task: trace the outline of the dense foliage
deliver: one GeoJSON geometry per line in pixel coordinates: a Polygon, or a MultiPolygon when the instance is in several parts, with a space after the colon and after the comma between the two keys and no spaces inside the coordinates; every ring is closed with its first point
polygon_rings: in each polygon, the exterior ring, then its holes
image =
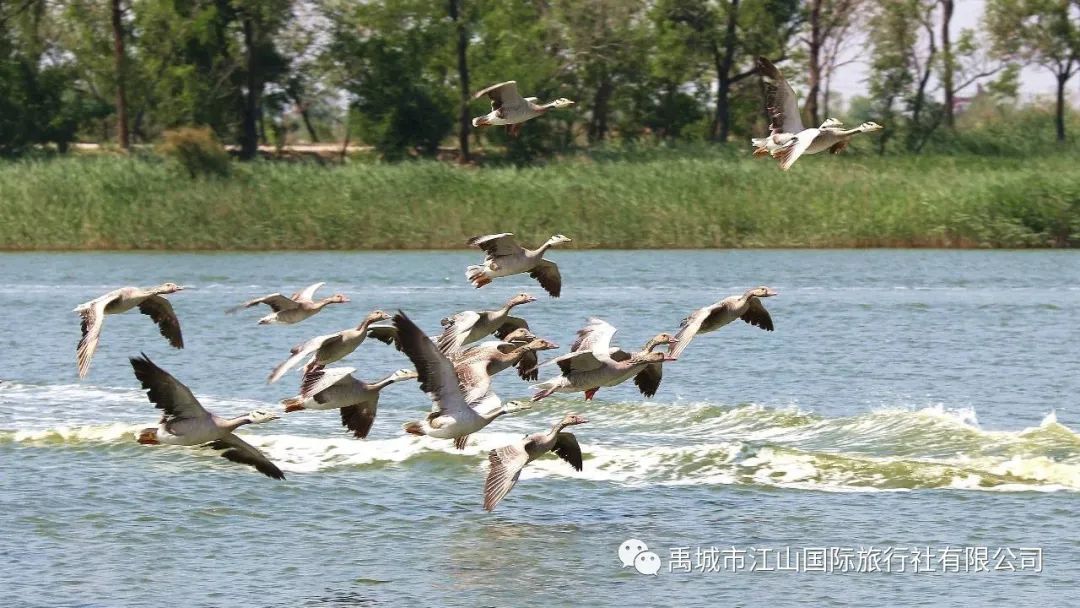
{"type": "Polygon", "coordinates": [[[434,154],[456,141],[463,157],[469,143],[489,154],[494,148],[519,161],[606,142],[739,141],[766,128],[754,56],[764,54],[780,64],[803,95],[808,123],[834,115],[852,122],[869,118],[888,126],[875,141],[879,151],[931,151],[948,133],[972,127],[960,119],[974,97],[982,111],[1012,112],[1020,64],[1053,71],[1060,85],[1052,138],[1064,140],[1069,134],[1065,86],[1080,67],[1080,0],[990,0],[980,28],[960,31],[952,22],[955,0],[407,0],[359,2],[352,0],[13,0],[0,3],[0,154],[14,155],[48,142],[63,150],[72,140],[152,143],[167,129],[203,125],[245,158],[255,157],[258,144],[345,139],[374,146],[385,159],[434,154]],[[469,100],[468,92],[507,79],[516,79],[523,93],[547,99],[565,95],[579,104],[533,124],[514,140],[495,129],[469,134],[467,115],[482,113],[486,102],[469,100]],[[866,96],[842,101],[833,90],[834,77],[858,57],[872,68],[866,96]]]}

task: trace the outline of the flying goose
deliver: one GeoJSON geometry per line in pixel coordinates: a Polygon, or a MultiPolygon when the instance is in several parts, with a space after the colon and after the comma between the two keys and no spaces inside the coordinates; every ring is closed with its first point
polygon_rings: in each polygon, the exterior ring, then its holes
{"type": "Polygon", "coordinates": [[[525,293],[520,293],[509,299],[502,308],[492,311],[464,311],[440,320],[444,330],[437,341],[440,350],[448,356],[458,352],[467,344],[478,341],[494,333],[501,338],[520,328],[528,329],[528,323],[520,318],[509,315],[514,307],[536,301],[534,297],[525,293]]]}
{"type": "Polygon", "coordinates": [[[777,292],[767,287],[762,286],[748,290],[741,295],[730,296],[711,305],[698,309],[684,319],[675,337],[677,342],[668,352],[673,356],[678,358],[696,335],[715,331],[737,319],[741,319],[747,323],[761,328],[767,331],[773,331],[774,327],[772,319],[759,298],[778,296],[777,292]]]}
{"type": "Polygon", "coordinates": [[[259,410],[231,419],[222,418],[206,410],[187,387],[152,362],[146,355],[129,359],[136,377],[147,392],[148,399],[163,412],[158,426],[143,429],[136,438],[140,444],[153,445],[160,444],[190,446],[201,445],[217,450],[224,450],[221,455],[230,461],[253,466],[260,472],[275,479],[285,479],[282,471],[255,448],[232,433],[239,427],[248,424],[260,424],[279,419],[276,414],[259,410]]]}
{"type": "Polygon", "coordinates": [[[515,444],[489,451],[490,468],[486,479],[484,493],[484,509],[491,512],[514,486],[525,466],[548,452],[553,452],[560,458],[566,461],[577,471],[581,471],[583,467],[581,449],[575,436],[571,433],[562,431],[568,426],[579,425],[589,422],[586,418],[575,414],[568,414],[545,433],[537,433],[527,436],[515,444]]]}
{"type": "MultiPolygon", "coordinates": [[[[532,398],[534,402],[558,392],[584,392],[587,400],[591,400],[599,388],[614,386],[634,377],[640,392],[646,396],[652,396],[658,388],[662,375],[662,362],[674,361],[675,357],[652,351],[655,345],[672,343],[670,339],[656,340],[655,338],[646,345],[650,349],[631,354],[618,349],[584,350],[574,351],[548,362],[558,364],[561,374],[531,388],[537,391],[532,398]]],[[[657,338],[666,335],[661,333],[657,338]]]]}
{"type": "Polygon", "coordinates": [[[485,115],[473,118],[471,125],[475,128],[497,125],[506,125],[508,133],[512,136],[516,136],[521,128],[520,124],[544,114],[549,110],[569,107],[575,105],[575,102],[565,98],[559,98],[547,104],[540,104],[538,98],[534,97],[524,98],[518,93],[516,81],[508,81],[490,86],[476,93],[472,99],[478,99],[485,95],[491,99],[491,112],[485,115]]]}
{"type": "MultiPolygon", "coordinates": [[[[795,137],[795,133],[783,131],[783,125],[770,125],[770,134],[763,138],[752,138],[751,142],[754,148],[753,157],[759,157],[770,156],[777,152],[795,137]]],[[[825,129],[833,127],[840,127],[844,123],[834,118],[826,118],[818,129],[825,129]]]]}
{"type": "MultiPolygon", "coordinates": [[[[648,364],[641,369],[633,368],[627,370],[621,374],[613,376],[604,386],[615,386],[632,377],[641,394],[647,398],[653,397],[661,384],[663,373],[662,361],[648,364]]],[[[679,341],[668,333],[661,333],[648,340],[637,354],[644,355],[652,353],[654,349],[662,345],[673,346],[679,341]]],[[[615,362],[624,362],[630,360],[635,355],[620,349],[615,349],[610,356],[615,362]]],[[[585,391],[586,400],[592,399],[600,387],[585,391]]]]}
{"type": "Polygon", "coordinates": [[[554,235],[538,248],[533,250],[523,248],[516,242],[512,232],[500,234],[477,236],[470,239],[467,244],[477,246],[486,252],[483,265],[469,265],[466,270],[466,277],[477,289],[488,284],[495,278],[527,273],[533,278],[553,297],[559,297],[561,290],[561,276],[556,264],[542,257],[549,247],[572,241],[564,235],[554,235]]]}
{"type": "Polygon", "coordinates": [[[233,313],[241,309],[263,304],[267,305],[274,311],[259,320],[258,324],[262,325],[271,324],[293,324],[304,320],[319,312],[324,307],[329,304],[346,303],[350,301],[347,297],[341,294],[335,294],[327,298],[317,301],[313,300],[314,293],[326,283],[320,282],[309,286],[303,290],[294,294],[290,297],[286,297],[279,293],[275,293],[251,300],[227,310],[228,313],[233,313]]]}
{"type": "Polygon", "coordinates": [[[312,355],[304,370],[305,379],[312,372],[345,357],[359,347],[372,332],[371,324],[379,321],[390,320],[390,315],[380,310],[374,310],[366,316],[358,326],[331,334],[318,336],[296,346],[291,349],[291,356],[273,370],[268,379],[268,383],[274,383],[307,356],[312,355]]]}
{"type": "Polygon", "coordinates": [[[470,388],[461,386],[452,363],[438,348],[403,312],[399,311],[393,318],[393,324],[397,328],[402,349],[415,366],[422,390],[427,393],[433,404],[432,411],[425,420],[406,423],[403,427],[407,433],[454,440],[455,448],[464,449],[469,435],[480,430],[501,415],[528,408],[527,404],[511,402],[503,404],[497,395],[490,390],[477,399],[467,400],[465,393],[470,388]]]}
{"type": "Polygon", "coordinates": [[[866,122],[854,129],[844,130],[836,119],[827,119],[820,128],[805,128],[802,122],[795,93],[777,68],[766,57],[757,57],[759,74],[772,81],[766,84],[766,103],[772,119],[768,141],[758,139],[752,140],[756,155],[761,155],[763,149],[779,161],[782,170],[788,170],[802,154],[814,154],[827,150],[835,154],[843,150],[854,134],[878,131],[884,127],[873,122],[866,122]]]}
{"type": "Polygon", "coordinates": [[[490,391],[492,376],[511,366],[519,364],[526,355],[532,354],[534,358],[537,351],[557,349],[558,345],[543,339],[537,338],[525,344],[515,345],[505,342],[492,342],[490,347],[471,349],[466,355],[453,359],[454,369],[460,385],[466,389],[466,401],[478,400],[490,391]]]}
{"type": "MultiPolygon", "coordinates": [[[[516,347],[526,345],[536,340],[541,340],[526,328],[518,328],[508,334],[501,340],[486,341],[455,354],[453,360],[456,364],[479,356],[488,357],[491,350],[497,350],[504,354],[510,354],[516,347]]],[[[538,363],[537,351],[558,348],[555,344],[544,340],[547,346],[540,348],[523,350],[518,356],[520,357],[516,364],[519,376],[524,380],[536,380],[537,376],[536,368],[538,363]]],[[[490,357],[488,361],[489,374],[494,375],[509,366],[509,357],[498,358],[490,357]]]]}
{"type": "Polygon", "coordinates": [[[170,282],[154,287],[145,288],[125,287],[113,291],[78,306],[72,311],[80,314],[82,335],[77,347],[77,366],[80,379],[87,375],[91,361],[99,341],[105,315],[123,313],[137,306],[141,313],[149,316],[158,325],[160,332],[169,342],[171,346],[180,349],[184,346],[180,325],[170,302],[161,295],[180,291],[186,288],[170,282]]]}
{"type": "Polygon", "coordinates": [[[354,368],[320,368],[305,379],[300,395],[282,401],[286,413],[304,410],[324,410],[339,409],[343,426],[353,432],[355,438],[364,439],[368,434],[376,416],[380,393],[382,389],[396,382],[417,377],[417,373],[413,370],[401,369],[375,382],[367,383],[353,377],[354,368]]]}

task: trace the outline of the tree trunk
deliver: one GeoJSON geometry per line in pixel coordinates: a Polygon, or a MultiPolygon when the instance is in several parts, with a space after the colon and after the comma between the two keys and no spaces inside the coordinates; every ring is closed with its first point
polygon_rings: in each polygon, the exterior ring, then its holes
{"type": "Polygon", "coordinates": [[[351,100],[347,103],[344,124],[344,133],[342,146],[340,154],[342,164],[344,164],[347,159],[347,155],[350,142],[351,126],[351,106],[352,102],[351,100]]]}
{"type": "Polygon", "coordinates": [[[268,140],[265,125],[265,117],[261,103],[258,112],[258,121],[257,121],[260,145],[268,145],[268,140]]]}
{"type": "Polygon", "coordinates": [[[261,85],[258,80],[258,67],[256,57],[254,23],[250,17],[244,16],[242,22],[243,33],[246,55],[246,93],[243,99],[242,126],[240,141],[241,146],[240,159],[249,160],[256,156],[258,149],[258,114],[261,85]]]}
{"type": "Polygon", "coordinates": [[[309,136],[309,140],[313,143],[319,143],[319,139],[310,118],[310,113],[306,106],[300,104],[299,107],[302,121],[309,136]]]}
{"type": "Polygon", "coordinates": [[[830,110],[831,94],[832,94],[831,87],[832,75],[830,74],[825,77],[825,84],[822,93],[823,101],[822,108],[824,116],[830,116],[831,114],[830,110]]]}
{"type": "Polygon", "coordinates": [[[602,142],[606,137],[608,126],[609,103],[614,87],[609,76],[605,73],[601,79],[594,96],[592,112],[588,134],[590,143],[602,142]]]}
{"type": "Polygon", "coordinates": [[[121,0],[111,0],[111,19],[114,43],[114,61],[116,77],[116,105],[118,140],[119,147],[127,151],[130,146],[125,84],[126,84],[126,61],[124,35],[123,29],[121,0]]]}
{"type": "Polygon", "coordinates": [[[457,32],[457,42],[456,46],[460,93],[459,126],[458,132],[459,162],[463,164],[470,162],[469,135],[471,124],[469,108],[469,103],[471,96],[469,81],[469,72],[467,60],[468,36],[465,20],[461,12],[461,4],[464,0],[449,0],[449,15],[455,23],[457,32]]]}
{"type": "Polygon", "coordinates": [[[1065,88],[1070,75],[1066,72],[1064,73],[1058,72],[1057,77],[1056,113],[1055,115],[1056,136],[1058,142],[1065,142],[1066,138],[1065,115],[1065,88]]]}
{"type": "Polygon", "coordinates": [[[736,44],[736,31],[738,16],[739,0],[730,0],[727,10],[723,53],[713,44],[713,51],[714,62],[717,74],[717,93],[716,110],[713,121],[711,136],[714,141],[726,142],[731,129],[730,118],[729,98],[731,82],[730,77],[731,68],[733,64],[736,44]]]}
{"type": "Polygon", "coordinates": [[[954,103],[954,73],[953,56],[951,50],[950,25],[954,9],[954,0],[940,0],[942,8],[941,39],[943,64],[942,83],[945,98],[944,102],[945,120],[946,126],[950,129],[955,128],[954,103]]]}
{"type": "Polygon", "coordinates": [[[808,48],[809,60],[809,66],[808,91],[805,104],[805,112],[809,118],[811,126],[816,126],[821,123],[818,99],[821,86],[821,61],[820,57],[822,44],[821,9],[822,0],[811,0],[810,11],[810,36],[808,48]]]}

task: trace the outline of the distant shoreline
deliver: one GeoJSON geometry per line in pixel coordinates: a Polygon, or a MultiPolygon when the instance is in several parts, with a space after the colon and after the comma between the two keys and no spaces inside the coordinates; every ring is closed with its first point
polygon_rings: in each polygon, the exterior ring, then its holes
{"type": "Polygon", "coordinates": [[[1080,173],[1074,153],[1033,158],[954,155],[881,157],[856,153],[807,157],[785,174],[770,160],[735,156],[728,151],[691,148],[619,159],[568,158],[533,167],[492,166],[465,169],[445,162],[353,163],[333,166],[278,162],[234,163],[230,176],[192,179],[172,163],[156,159],[80,156],[0,163],[0,251],[393,251],[464,250],[468,236],[513,230],[525,244],[538,243],[557,232],[573,237],[572,249],[956,249],[1077,247],[1080,243],[1080,173]]]}

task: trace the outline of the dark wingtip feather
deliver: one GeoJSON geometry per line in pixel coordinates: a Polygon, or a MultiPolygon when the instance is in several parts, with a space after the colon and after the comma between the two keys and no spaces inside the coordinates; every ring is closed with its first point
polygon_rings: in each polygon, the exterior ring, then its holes
{"type": "Polygon", "coordinates": [[[164,371],[150,360],[144,352],[140,352],[139,357],[130,357],[129,360],[137,379],[142,383],[144,388],[149,388],[146,383],[145,376],[156,371],[164,371]]]}

